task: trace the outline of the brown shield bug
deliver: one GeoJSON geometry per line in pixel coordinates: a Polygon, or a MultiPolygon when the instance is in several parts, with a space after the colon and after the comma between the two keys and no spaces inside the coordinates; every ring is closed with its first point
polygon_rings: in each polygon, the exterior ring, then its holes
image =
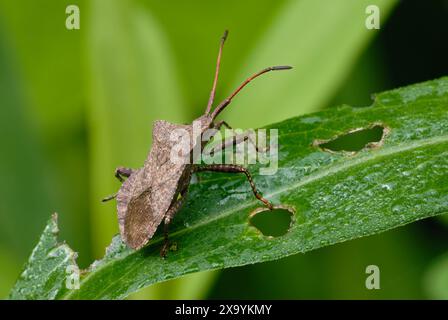
{"type": "MultiPolygon", "coordinates": [[[[132,169],[120,167],[116,169],[115,176],[123,182],[117,194],[104,199],[106,201],[116,198],[118,215],[118,220],[121,237],[128,246],[134,249],[142,248],[153,236],[159,225],[164,221],[164,244],[161,250],[161,256],[165,257],[169,245],[168,236],[168,227],[173,217],[181,207],[186,197],[192,174],[196,172],[209,171],[245,174],[255,196],[269,208],[273,208],[272,204],[258,192],[248,170],[242,166],[231,164],[198,165],[193,162],[176,164],[170,161],[171,150],[177,142],[169,139],[170,135],[174,130],[183,129],[192,134],[193,125],[185,125],[173,124],[162,120],[154,122],[153,133],[153,145],[142,168],[132,169]]],[[[270,71],[291,69],[291,66],[276,66],[266,68],[248,78],[229,96],[212,111],[218,78],[222,51],[228,32],[226,31],[221,39],[212,89],[205,113],[194,122],[200,124],[201,134],[209,129],[219,129],[223,126],[230,128],[225,121],[215,122],[216,117],[229,105],[234,97],[251,81],[255,78],[270,71]]],[[[183,155],[191,158],[195,145],[199,144],[201,152],[206,144],[199,139],[188,146],[189,154],[183,155]]],[[[222,146],[226,145],[225,141],[222,146]]]]}

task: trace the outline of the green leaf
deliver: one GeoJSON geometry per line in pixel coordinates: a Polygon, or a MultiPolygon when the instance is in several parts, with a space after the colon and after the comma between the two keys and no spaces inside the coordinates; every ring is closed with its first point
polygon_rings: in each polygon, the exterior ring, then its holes
{"type": "Polygon", "coordinates": [[[191,185],[187,205],[176,215],[170,238],[178,244],[178,250],[170,252],[166,261],[158,256],[163,237],[158,233],[148,246],[138,251],[129,250],[116,235],[103,260],[95,262],[83,275],[79,290],[65,291],[56,297],[66,299],[120,299],[143,287],[194,272],[231,267],[272,260],[357,238],[378,233],[419,220],[448,212],[448,100],[448,77],[440,79],[378,94],[372,106],[361,108],[343,106],[288,120],[268,127],[279,131],[279,171],[273,176],[258,176],[259,165],[250,166],[255,182],[264,195],[274,203],[294,207],[295,213],[292,226],[286,234],[278,237],[266,237],[250,224],[248,215],[260,205],[250,192],[250,188],[243,177],[225,174],[203,174],[199,182],[191,185]],[[315,142],[330,140],[357,129],[369,128],[375,125],[383,125],[387,133],[379,143],[368,145],[359,152],[332,152],[321,150],[315,142]]]}
{"type": "Polygon", "coordinates": [[[58,232],[57,215],[54,214],[45,228],[37,245],[34,249],[24,269],[10,295],[9,299],[56,299],[65,289],[65,283],[67,272],[67,268],[71,266],[77,270],[77,266],[75,260],[77,256],[69,246],[64,243],[58,243],[57,236],[58,232]]]}

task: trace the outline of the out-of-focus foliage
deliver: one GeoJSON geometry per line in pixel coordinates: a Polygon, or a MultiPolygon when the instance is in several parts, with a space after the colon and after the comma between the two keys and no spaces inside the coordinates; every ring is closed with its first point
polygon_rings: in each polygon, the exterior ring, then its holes
{"type": "Polygon", "coordinates": [[[430,265],[425,276],[424,281],[424,286],[429,297],[433,299],[441,299],[448,300],[448,255],[446,254],[439,257],[434,261],[430,265]]]}

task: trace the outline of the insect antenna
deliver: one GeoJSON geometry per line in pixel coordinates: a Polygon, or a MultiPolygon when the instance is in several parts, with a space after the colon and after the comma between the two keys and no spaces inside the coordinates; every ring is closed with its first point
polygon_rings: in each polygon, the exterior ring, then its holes
{"type": "Polygon", "coordinates": [[[248,84],[254,79],[263,74],[271,71],[284,70],[292,69],[292,67],[290,66],[272,66],[274,67],[269,67],[262,70],[254,74],[245,80],[232,94],[218,105],[215,109],[212,114],[212,118],[215,119],[219,114],[219,113],[223,111],[226,106],[230,104],[233,98],[248,84]]]}
{"type": "Polygon", "coordinates": [[[225,31],[221,39],[218,55],[217,60],[215,75],[213,84],[212,88],[205,113],[208,114],[210,113],[212,105],[214,101],[218,79],[221,59],[223,47],[225,42],[228,35],[228,30],[225,30],[225,31]]]}

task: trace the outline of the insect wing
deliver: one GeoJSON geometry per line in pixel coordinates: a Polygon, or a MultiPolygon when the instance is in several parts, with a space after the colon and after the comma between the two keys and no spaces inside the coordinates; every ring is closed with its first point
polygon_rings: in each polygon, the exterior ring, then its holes
{"type": "Polygon", "coordinates": [[[138,249],[144,246],[154,234],[158,226],[163,218],[163,214],[156,215],[151,205],[151,189],[148,189],[137,197],[132,199],[129,203],[124,222],[124,240],[132,249],[138,249]]]}

